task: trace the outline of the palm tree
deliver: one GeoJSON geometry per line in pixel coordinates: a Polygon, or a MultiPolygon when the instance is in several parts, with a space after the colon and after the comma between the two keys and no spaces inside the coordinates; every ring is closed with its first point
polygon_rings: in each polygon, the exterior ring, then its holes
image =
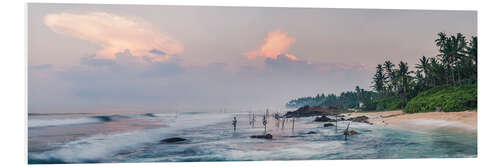
{"type": "Polygon", "coordinates": [[[429,59],[428,60],[425,56],[421,56],[423,57],[419,59],[419,63],[421,64],[417,64],[416,67],[417,69],[421,70],[422,73],[423,71],[423,75],[421,79],[423,80],[423,83],[425,87],[429,86],[429,78],[428,80],[429,72],[430,68],[429,59]]]}
{"type": "Polygon", "coordinates": [[[356,86],[355,89],[356,93],[356,97],[359,102],[361,98],[360,99],[361,95],[361,90],[359,86],[356,86]]]}
{"type": "Polygon", "coordinates": [[[424,77],[422,73],[422,70],[417,70],[415,75],[415,79],[414,83],[415,83],[413,91],[411,91],[412,93],[411,95],[412,97],[417,95],[418,93],[419,92],[425,89],[426,87],[425,83],[426,79],[424,77]]]}
{"type": "Polygon", "coordinates": [[[429,71],[430,73],[429,78],[431,81],[431,85],[434,86],[445,84],[447,81],[447,75],[445,67],[441,64],[439,62],[436,58],[430,58],[430,66],[429,71]]]}
{"type": "MultiPolygon", "coordinates": [[[[435,40],[436,44],[439,48],[439,52],[440,52],[439,56],[446,69],[449,74],[447,78],[447,82],[456,85],[456,79],[460,74],[459,68],[455,68],[459,65],[459,60],[461,60],[464,55],[465,49],[467,45],[465,38],[461,33],[457,33],[454,37],[452,34],[449,38],[444,32],[438,33],[439,38],[435,40]]],[[[460,78],[457,79],[460,80],[460,78]]]]}
{"type": "Polygon", "coordinates": [[[391,62],[388,60],[386,60],[383,65],[383,68],[385,72],[385,75],[386,79],[385,84],[387,87],[387,94],[390,94],[393,90],[395,87],[395,74],[393,68],[395,65],[391,62]]]}
{"type": "Polygon", "coordinates": [[[384,72],[383,68],[381,64],[378,64],[376,68],[376,72],[373,78],[373,85],[372,87],[380,94],[378,95],[382,95],[384,91],[384,82],[386,78],[384,74],[384,72]]]}
{"type": "Polygon", "coordinates": [[[399,65],[398,63],[398,68],[395,73],[396,73],[397,87],[399,94],[400,98],[404,99],[405,101],[405,105],[407,102],[408,93],[410,90],[410,86],[412,78],[410,75],[413,72],[409,71],[408,66],[406,62],[400,61],[399,65]]]}
{"type": "Polygon", "coordinates": [[[468,65],[468,68],[465,70],[467,71],[471,72],[470,73],[467,77],[474,81],[478,80],[477,79],[477,38],[476,36],[472,36],[472,38],[468,43],[468,47],[467,45],[465,53],[467,56],[468,60],[466,64],[468,65]]]}

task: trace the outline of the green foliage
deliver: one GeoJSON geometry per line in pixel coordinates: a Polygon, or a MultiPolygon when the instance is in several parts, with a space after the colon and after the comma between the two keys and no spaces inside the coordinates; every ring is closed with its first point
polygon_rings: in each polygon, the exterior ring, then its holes
{"type": "Polygon", "coordinates": [[[377,111],[390,110],[395,110],[402,109],[402,106],[403,108],[405,102],[404,99],[403,99],[397,97],[392,96],[388,97],[385,97],[374,100],[374,102],[376,105],[376,109],[377,111]]]}
{"type": "Polygon", "coordinates": [[[464,97],[460,94],[456,94],[455,89],[466,91],[477,91],[477,88],[468,90],[463,85],[477,84],[477,37],[473,36],[468,41],[464,35],[460,33],[449,35],[441,32],[435,41],[439,54],[435,57],[421,57],[415,67],[418,71],[410,71],[407,63],[402,61],[395,65],[391,62],[387,60],[382,64],[377,65],[375,74],[373,78],[372,86],[377,92],[379,98],[373,101],[376,105],[376,110],[390,110],[403,108],[412,100],[411,106],[406,107],[409,112],[434,111],[436,107],[440,107],[445,111],[458,111],[467,109],[475,106],[477,102],[476,98],[468,96],[476,93],[470,92],[462,92],[464,97]],[[439,96],[433,97],[429,102],[418,98],[411,100],[417,96],[423,96],[427,94],[437,93],[439,89],[439,96]]]}
{"type": "Polygon", "coordinates": [[[455,88],[452,86],[445,85],[432,88],[426,91],[420,92],[417,96],[410,100],[406,106],[404,111],[408,113],[427,112],[431,112],[436,110],[436,107],[440,107],[442,111],[447,112],[455,112],[467,110],[477,108],[477,84],[466,84],[455,88]]]}
{"type": "Polygon", "coordinates": [[[364,108],[362,108],[362,111],[372,111],[376,110],[377,106],[377,102],[376,104],[374,100],[368,100],[364,102],[364,108]]]}
{"type": "Polygon", "coordinates": [[[376,98],[377,93],[371,91],[367,91],[356,86],[355,91],[351,91],[343,92],[339,95],[331,94],[326,95],[322,94],[319,94],[313,97],[309,96],[310,97],[302,97],[289,101],[286,105],[286,107],[293,108],[297,108],[308,105],[311,106],[329,106],[340,105],[344,108],[357,108],[360,102],[366,103],[370,103],[372,99],[376,98]]]}

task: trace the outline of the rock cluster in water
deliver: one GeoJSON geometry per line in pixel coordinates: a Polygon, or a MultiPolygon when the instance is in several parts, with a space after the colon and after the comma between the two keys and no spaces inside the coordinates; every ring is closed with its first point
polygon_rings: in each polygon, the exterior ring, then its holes
{"type": "Polygon", "coordinates": [[[178,137],[174,137],[172,138],[167,138],[160,141],[163,143],[173,143],[188,140],[183,138],[178,137]]]}
{"type": "Polygon", "coordinates": [[[326,116],[322,115],[324,116],[318,117],[317,117],[313,120],[316,122],[325,122],[336,121],[332,119],[331,119],[326,116]]]}
{"type": "Polygon", "coordinates": [[[335,126],[335,125],[331,123],[327,123],[323,125],[325,126],[323,127],[326,127],[335,126]]]}
{"type": "Polygon", "coordinates": [[[272,139],[272,135],[268,133],[269,134],[261,135],[254,135],[250,137],[252,138],[257,138],[268,139],[272,139]]]}
{"type": "Polygon", "coordinates": [[[312,116],[331,115],[335,115],[339,113],[340,107],[338,106],[331,106],[327,107],[323,106],[310,106],[306,105],[306,106],[301,107],[295,111],[290,111],[285,114],[285,117],[289,118],[292,117],[308,117],[312,116]]]}
{"type": "Polygon", "coordinates": [[[357,117],[349,118],[346,120],[354,122],[358,122],[370,124],[373,124],[367,121],[369,118],[366,116],[359,116],[357,117]]]}
{"type": "Polygon", "coordinates": [[[344,131],[344,135],[351,135],[358,134],[358,132],[354,130],[350,130],[352,131],[344,131]]]}

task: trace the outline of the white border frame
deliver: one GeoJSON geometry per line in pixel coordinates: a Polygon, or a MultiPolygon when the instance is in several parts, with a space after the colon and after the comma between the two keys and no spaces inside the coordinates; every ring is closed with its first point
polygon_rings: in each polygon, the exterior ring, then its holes
{"type": "MultiPolygon", "coordinates": [[[[495,121],[500,115],[496,104],[496,97],[500,94],[497,87],[498,65],[500,57],[497,50],[499,24],[496,16],[500,15],[498,11],[499,4],[493,1],[489,3],[469,0],[414,0],[410,1],[392,0],[352,0],[348,1],[330,0],[254,0],[250,1],[238,0],[211,0],[207,2],[200,0],[166,0],[161,2],[153,0],[74,0],[70,1],[58,0],[48,0],[46,1],[31,1],[19,2],[13,1],[1,5],[1,17],[2,24],[1,35],[2,39],[0,45],[2,49],[0,71],[2,77],[0,95],[0,102],[2,109],[0,132],[2,132],[0,145],[1,150],[0,155],[2,166],[12,166],[27,165],[27,110],[27,14],[26,2],[61,3],[87,3],[110,4],[140,4],[165,5],[226,6],[281,7],[302,7],[374,9],[414,9],[437,10],[478,10],[478,32],[480,47],[479,52],[479,85],[478,150],[478,158],[454,159],[409,159],[387,160],[344,160],[280,161],[230,162],[149,163],[88,164],[70,166],[158,166],[241,166],[358,166],[432,166],[487,166],[497,164],[495,160],[499,141],[495,121]]],[[[71,165],[57,165],[61,166],[69,166],[71,165]]]]}

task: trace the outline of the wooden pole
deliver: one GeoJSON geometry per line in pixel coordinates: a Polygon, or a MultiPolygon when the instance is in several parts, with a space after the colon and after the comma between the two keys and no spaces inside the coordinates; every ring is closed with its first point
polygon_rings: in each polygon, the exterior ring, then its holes
{"type": "Polygon", "coordinates": [[[276,123],[276,127],[279,128],[280,126],[280,120],[277,112],[276,114],[275,112],[274,117],[277,122],[276,123]]]}
{"type": "Polygon", "coordinates": [[[263,120],[263,124],[265,129],[264,130],[264,134],[266,134],[267,130],[267,124],[266,115],[264,115],[263,120]]]}
{"type": "Polygon", "coordinates": [[[282,118],[282,129],[284,129],[284,127],[286,119],[284,118],[282,118]]]}
{"type": "Polygon", "coordinates": [[[337,115],[339,114],[336,114],[335,117],[335,124],[336,122],[335,127],[336,132],[334,133],[337,133],[338,129],[337,131],[338,127],[338,120],[337,115]]]}
{"type": "Polygon", "coordinates": [[[345,138],[346,141],[347,139],[347,138],[349,131],[348,130],[351,122],[349,122],[349,125],[348,123],[347,127],[344,132],[345,138]]]}
{"type": "Polygon", "coordinates": [[[256,114],[252,113],[252,128],[254,128],[255,120],[255,115],[256,114]]]}

